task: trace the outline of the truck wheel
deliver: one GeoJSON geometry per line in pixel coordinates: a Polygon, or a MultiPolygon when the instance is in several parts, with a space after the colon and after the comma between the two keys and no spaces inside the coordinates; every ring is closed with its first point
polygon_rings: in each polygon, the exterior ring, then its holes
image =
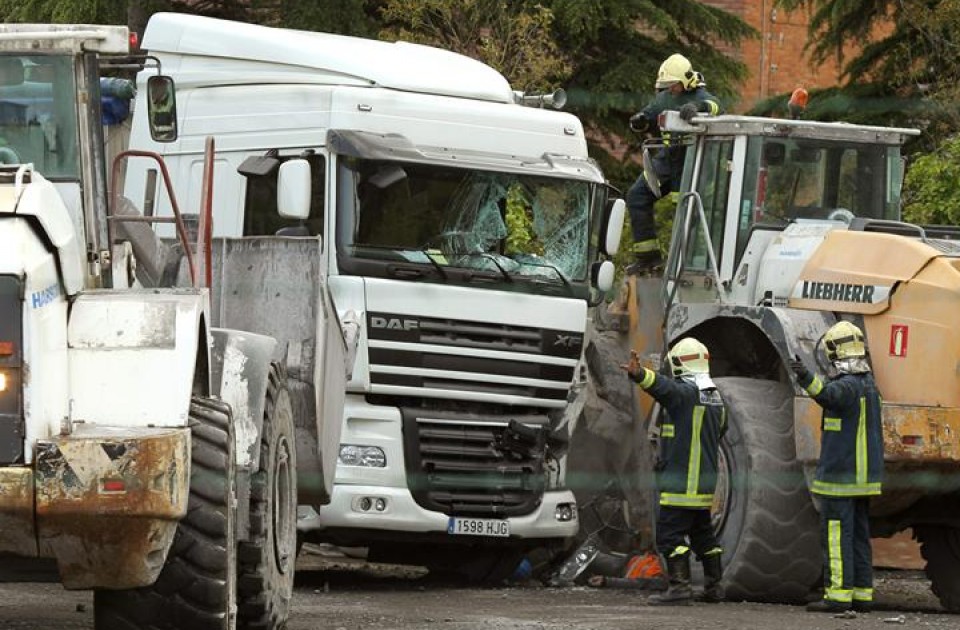
{"type": "Polygon", "coordinates": [[[939,599],[942,606],[949,612],[960,612],[960,529],[951,527],[924,526],[916,528],[917,537],[921,544],[921,554],[927,562],[925,569],[926,575],[931,581],[931,589],[939,599]]]}
{"type": "Polygon", "coordinates": [[[94,597],[94,623],[96,630],[214,630],[230,630],[233,626],[232,611],[235,604],[236,584],[235,477],[233,425],[230,407],[220,401],[195,396],[191,402],[189,420],[191,432],[191,472],[187,513],[178,525],[175,537],[160,575],[153,585],[136,589],[96,591],[94,597]]]}
{"type": "Polygon", "coordinates": [[[297,546],[296,515],[297,499],[294,424],[291,403],[285,376],[279,367],[273,365],[269,378],[260,447],[259,469],[251,477],[250,540],[239,544],[238,607],[238,628],[272,630],[283,627],[287,617],[292,594],[297,546]]]}
{"type": "Polygon", "coordinates": [[[732,599],[786,603],[803,603],[822,574],[819,518],[806,485],[801,465],[796,460],[791,387],[780,382],[731,377],[714,379],[728,409],[728,431],[721,443],[720,477],[714,503],[714,520],[724,555],[726,595],[732,599]]]}

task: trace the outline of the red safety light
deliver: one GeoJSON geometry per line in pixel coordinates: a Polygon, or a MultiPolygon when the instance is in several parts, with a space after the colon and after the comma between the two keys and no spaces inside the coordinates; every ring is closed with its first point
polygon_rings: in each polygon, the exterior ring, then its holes
{"type": "Polygon", "coordinates": [[[14,354],[14,342],[10,341],[0,341],[0,356],[10,356],[14,354]]]}
{"type": "Polygon", "coordinates": [[[138,35],[136,32],[129,32],[129,46],[131,50],[137,50],[139,46],[138,35]]]}
{"type": "Polygon", "coordinates": [[[102,490],[105,492],[125,492],[126,488],[125,481],[118,479],[105,479],[102,483],[102,490]]]}

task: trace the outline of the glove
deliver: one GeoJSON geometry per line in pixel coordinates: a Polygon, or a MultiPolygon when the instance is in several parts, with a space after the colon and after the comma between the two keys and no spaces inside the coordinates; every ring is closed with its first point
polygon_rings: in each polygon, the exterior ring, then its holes
{"type": "Polygon", "coordinates": [[[698,107],[694,102],[684,104],[680,109],[679,112],[681,119],[688,122],[695,116],[699,113],[698,107]]]}
{"type": "Polygon", "coordinates": [[[794,355],[794,358],[788,362],[790,368],[796,376],[801,385],[805,385],[809,383],[813,380],[813,376],[798,355],[794,355]]]}
{"type": "Polygon", "coordinates": [[[629,125],[632,130],[636,132],[643,132],[647,131],[650,125],[649,119],[641,112],[633,115],[629,120],[629,125]]]}

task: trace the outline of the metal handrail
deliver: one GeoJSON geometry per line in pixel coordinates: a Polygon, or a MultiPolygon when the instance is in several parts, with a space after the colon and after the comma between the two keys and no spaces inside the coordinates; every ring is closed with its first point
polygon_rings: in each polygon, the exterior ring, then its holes
{"type": "Polygon", "coordinates": [[[212,203],[214,139],[208,136],[205,147],[204,169],[201,193],[201,208],[196,251],[204,266],[204,283],[200,284],[199,272],[184,221],[172,185],[168,169],[161,155],[152,151],[130,149],[118,153],[112,162],[112,181],[114,185],[107,211],[108,243],[114,243],[113,222],[146,223],[152,224],[173,223],[179,240],[187,260],[192,286],[196,288],[210,288],[212,284],[212,203]],[[142,157],[152,159],[158,164],[167,194],[171,204],[172,216],[166,217],[135,215],[131,216],[114,214],[119,202],[119,182],[122,161],[130,157],[142,157]]]}

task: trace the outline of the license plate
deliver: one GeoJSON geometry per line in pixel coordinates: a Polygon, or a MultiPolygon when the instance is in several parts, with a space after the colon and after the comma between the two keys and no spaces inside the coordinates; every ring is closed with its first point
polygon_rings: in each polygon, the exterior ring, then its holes
{"type": "Polygon", "coordinates": [[[505,520],[474,518],[450,517],[448,521],[448,534],[457,535],[491,536],[496,537],[508,537],[510,534],[509,522],[505,520]]]}

